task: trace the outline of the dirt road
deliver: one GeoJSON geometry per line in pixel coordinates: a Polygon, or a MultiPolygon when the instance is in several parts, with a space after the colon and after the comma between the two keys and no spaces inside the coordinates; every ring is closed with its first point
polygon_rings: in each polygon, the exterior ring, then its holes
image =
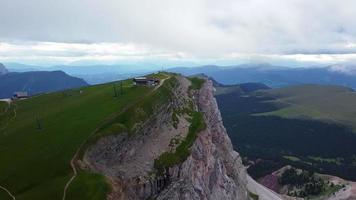
{"type": "Polygon", "coordinates": [[[0,189],[1,189],[7,192],[10,197],[14,200],[16,200],[15,196],[7,189],[5,187],[1,186],[0,185],[0,189]]]}

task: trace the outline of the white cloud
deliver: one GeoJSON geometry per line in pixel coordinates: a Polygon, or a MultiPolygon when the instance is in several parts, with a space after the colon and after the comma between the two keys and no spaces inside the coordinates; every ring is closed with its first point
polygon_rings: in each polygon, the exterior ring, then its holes
{"type": "Polygon", "coordinates": [[[8,60],[20,58],[53,59],[68,62],[81,59],[88,60],[92,59],[101,60],[142,59],[154,57],[158,59],[187,59],[206,60],[228,58],[232,55],[245,55],[244,58],[259,57],[263,58],[279,56],[283,59],[317,62],[329,62],[349,60],[353,60],[356,53],[356,1],[350,0],[224,0],[110,0],[103,1],[95,0],[65,0],[59,1],[37,0],[26,1],[20,0],[0,0],[0,24],[1,60],[8,60]]]}
{"type": "Polygon", "coordinates": [[[113,63],[123,61],[135,61],[145,59],[154,59],[158,60],[163,59],[170,60],[181,59],[185,58],[184,53],[176,52],[159,51],[143,46],[139,46],[132,44],[106,43],[67,43],[45,42],[12,43],[4,43],[0,43],[0,60],[9,62],[11,61],[28,63],[56,63],[69,64],[73,62],[82,62],[89,61],[106,63],[107,62],[113,63]]]}

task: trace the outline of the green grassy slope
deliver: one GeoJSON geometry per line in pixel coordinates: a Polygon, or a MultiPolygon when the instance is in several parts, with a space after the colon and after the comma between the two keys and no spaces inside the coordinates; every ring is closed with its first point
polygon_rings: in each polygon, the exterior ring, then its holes
{"type": "MultiPolygon", "coordinates": [[[[1,103],[0,128],[0,184],[8,189],[19,199],[61,199],[64,186],[72,174],[72,170],[69,163],[79,146],[95,129],[109,118],[151,92],[153,88],[143,87],[133,87],[130,79],[123,83],[123,95],[120,94],[120,85],[116,83],[111,83],[62,92],[47,94],[16,102],[12,108],[16,108],[16,117],[11,119],[15,112],[4,112],[5,105],[1,103]],[[114,97],[113,84],[117,85],[118,96],[114,97]]],[[[99,175],[83,173],[72,184],[68,192],[68,199],[102,199],[102,195],[109,190],[104,178],[98,178],[99,175]]],[[[166,76],[161,74],[158,76],[166,76]]]]}
{"type": "Polygon", "coordinates": [[[356,92],[344,87],[334,86],[304,85],[299,86],[287,87],[286,88],[269,90],[259,94],[261,95],[276,98],[272,102],[278,105],[283,105],[282,109],[262,114],[265,115],[274,115],[287,118],[292,118],[311,119],[331,122],[350,126],[356,129],[356,92]]]}

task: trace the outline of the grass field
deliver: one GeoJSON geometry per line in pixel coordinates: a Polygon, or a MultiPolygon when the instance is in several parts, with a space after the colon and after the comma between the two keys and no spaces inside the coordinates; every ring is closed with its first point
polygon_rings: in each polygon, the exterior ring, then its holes
{"type": "Polygon", "coordinates": [[[337,86],[302,85],[300,86],[296,86],[279,89],[268,90],[260,94],[275,98],[277,99],[272,102],[278,105],[283,105],[283,108],[278,110],[257,115],[273,115],[288,118],[311,119],[340,124],[349,126],[356,130],[356,92],[354,92],[348,88],[337,86]]]}
{"type": "MultiPolygon", "coordinates": [[[[74,90],[41,95],[22,101],[18,101],[6,112],[6,105],[0,102],[0,158],[1,162],[0,169],[0,185],[5,187],[19,199],[62,199],[64,185],[73,173],[69,163],[80,144],[100,125],[109,117],[120,111],[150,93],[154,89],[147,87],[134,87],[131,80],[125,80],[123,84],[123,91],[121,95],[121,85],[117,82],[87,87],[74,90]],[[114,84],[117,91],[115,97],[114,84]],[[16,117],[12,119],[14,115],[16,109],[16,117]]],[[[103,194],[110,190],[104,178],[99,175],[82,172],[74,181],[68,191],[67,199],[103,199],[103,194]]],[[[0,190],[0,197],[4,196],[4,192],[0,190]]],[[[163,74],[157,74],[161,77],[168,77],[163,74]]]]}

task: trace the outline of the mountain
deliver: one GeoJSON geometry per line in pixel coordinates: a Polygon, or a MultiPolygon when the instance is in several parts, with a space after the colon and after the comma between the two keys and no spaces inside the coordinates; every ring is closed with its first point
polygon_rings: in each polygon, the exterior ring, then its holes
{"type": "Polygon", "coordinates": [[[78,65],[80,66],[74,65],[57,65],[44,67],[44,66],[27,65],[23,64],[15,63],[6,63],[6,65],[10,71],[15,72],[43,71],[62,71],[72,76],[78,77],[83,79],[90,84],[97,84],[111,82],[113,81],[126,79],[135,76],[139,76],[154,71],[150,68],[140,66],[132,65],[78,65]]]}
{"type": "Polygon", "coordinates": [[[1,113],[0,130],[1,149],[0,154],[0,185],[17,198],[30,199],[87,199],[91,200],[106,199],[231,199],[249,200],[251,196],[263,199],[280,200],[279,196],[255,182],[248,176],[238,153],[234,151],[223,124],[213,93],[214,89],[211,81],[197,78],[189,78],[169,73],[147,75],[161,80],[157,87],[135,86],[132,79],[42,95],[9,104],[0,102],[1,113]]]}
{"type": "Polygon", "coordinates": [[[32,72],[25,72],[21,73],[13,72],[0,75],[0,98],[8,98],[12,96],[16,91],[25,91],[29,93],[29,95],[35,95],[41,93],[51,92],[56,91],[80,87],[89,85],[83,80],[75,77],[70,76],[65,73],[61,71],[55,71],[51,72],[43,71],[36,71],[32,72]]]}
{"type": "Polygon", "coordinates": [[[229,85],[234,84],[250,82],[257,82],[265,84],[272,88],[290,86],[288,85],[309,84],[335,85],[339,85],[356,89],[356,74],[351,72],[350,70],[345,70],[350,68],[346,68],[339,65],[327,66],[324,67],[292,68],[278,66],[274,66],[267,64],[245,64],[247,65],[230,66],[226,67],[214,66],[206,66],[187,68],[182,67],[169,69],[170,71],[186,75],[190,75],[204,73],[208,76],[212,77],[220,83],[229,85]]]}
{"type": "Polygon", "coordinates": [[[230,85],[225,85],[220,83],[216,81],[212,78],[210,78],[212,81],[214,85],[216,92],[215,90],[215,95],[229,94],[232,93],[244,94],[260,90],[263,90],[272,89],[266,85],[262,83],[245,83],[230,85]]]}
{"type": "Polygon", "coordinates": [[[1,63],[0,64],[0,75],[8,73],[8,71],[5,66],[1,63]]]}
{"type": "Polygon", "coordinates": [[[227,90],[223,93],[216,93],[217,101],[223,118],[224,124],[235,148],[246,158],[245,162],[251,165],[248,170],[253,177],[258,179],[288,164],[314,172],[336,175],[349,180],[356,180],[356,171],[355,160],[356,150],[352,147],[356,146],[356,93],[350,87],[309,84],[298,85],[280,88],[260,90],[249,92],[241,92],[241,90],[227,90]]]}

